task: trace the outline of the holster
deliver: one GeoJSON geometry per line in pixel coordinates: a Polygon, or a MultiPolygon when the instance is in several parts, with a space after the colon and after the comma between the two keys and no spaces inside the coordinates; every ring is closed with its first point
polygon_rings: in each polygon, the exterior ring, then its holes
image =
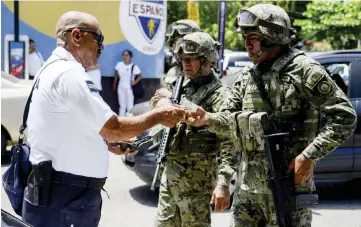
{"type": "Polygon", "coordinates": [[[28,198],[29,202],[36,206],[45,207],[48,205],[50,195],[50,191],[52,171],[52,162],[50,161],[43,161],[38,164],[33,166],[33,170],[30,175],[28,181],[27,188],[28,186],[28,195],[27,200],[28,198]]]}

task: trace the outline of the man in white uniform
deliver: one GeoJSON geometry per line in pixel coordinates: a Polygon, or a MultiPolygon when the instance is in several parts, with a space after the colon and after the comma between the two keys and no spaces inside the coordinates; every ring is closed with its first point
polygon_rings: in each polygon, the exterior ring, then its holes
{"type": "MultiPolygon", "coordinates": [[[[100,218],[102,201],[100,191],[105,182],[108,169],[108,156],[107,147],[104,141],[114,142],[131,138],[159,123],[171,127],[184,118],[184,110],[174,106],[170,106],[153,110],[137,117],[118,117],[102,99],[85,69],[95,65],[103,49],[103,36],[96,18],[86,13],[72,11],[66,13],[61,16],[56,26],[57,47],[35,77],[34,90],[30,107],[28,122],[28,141],[31,147],[30,160],[33,166],[33,171],[29,178],[24,197],[22,215],[24,220],[34,226],[40,227],[73,226],[83,226],[92,227],[98,225],[100,218]]],[[[108,149],[117,153],[129,152],[113,147],[108,145],[108,149]]]]}
{"type": "Polygon", "coordinates": [[[41,67],[44,63],[44,60],[41,54],[41,53],[36,50],[36,46],[34,40],[30,39],[29,40],[29,52],[28,61],[29,67],[28,65],[29,75],[29,79],[33,80],[37,72],[41,67]]]}

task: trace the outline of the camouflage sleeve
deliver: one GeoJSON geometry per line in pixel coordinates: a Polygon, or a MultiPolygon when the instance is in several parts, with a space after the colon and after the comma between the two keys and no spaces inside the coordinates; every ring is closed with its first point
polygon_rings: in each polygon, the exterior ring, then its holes
{"type": "MultiPolygon", "coordinates": [[[[179,72],[179,68],[176,66],[175,66],[168,70],[167,74],[163,75],[160,80],[161,84],[161,87],[159,88],[164,88],[168,90],[170,93],[171,95],[172,89],[172,83],[177,79],[179,72]]],[[[152,109],[154,108],[156,103],[154,101],[154,97],[152,97],[149,102],[150,104],[150,108],[152,109]]]]}
{"type": "MultiPolygon", "coordinates": [[[[227,137],[220,135],[222,134],[216,134],[220,142],[219,152],[220,151],[219,158],[220,156],[220,162],[218,170],[218,177],[217,184],[221,185],[228,186],[232,178],[233,173],[237,170],[237,152],[234,148],[233,142],[227,137]]],[[[213,110],[211,111],[215,113],[220,110],[221,106],[224,101],[226,97],[230,95],[230,88],[223,86],[214,93],[212,104],[213,110]]]]}
{"type": "Polygon", "coordinates": [[[343,92],[333,81],[322,66],[316,63],[311,63],[302,70],[302,79],[301,84],[305,98],[314,106],[318,107],[321,114],[326,119],[326,123],[320,129],[319,133],[313,141],[303,152],[304,155],[315,162],[315,163],[332,151],[348,139],[353,132],[356,126],[356,113],[352,105],[345,94],[343,92]]]}
{"type": "Polygon", "coordinates": [[[241,89],[241,84],[242,74],[238,75],[238,76],[231,89],[231,91],[227,97],[224,97],[224,101],[220,107],[219,111],[214,113],[207,113],[211,120],[211,123],[209,127],[209,130],[218,134],[222,134],[224,136],[229,136],[230,134],[230,130],[228,118],[231,113],[237,111],[241,110],[242,106],[241,89]]]}

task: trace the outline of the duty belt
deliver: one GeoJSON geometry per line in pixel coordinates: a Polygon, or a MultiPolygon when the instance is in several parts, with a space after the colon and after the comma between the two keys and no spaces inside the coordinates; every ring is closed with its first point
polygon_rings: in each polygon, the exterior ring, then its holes
{"type": "Polygon", "coordinates": [[[53,170],[52,173],[52,183],[57,184],[65,185],[69,185],[79,187],[94,189],[102,189],[106,181],[106,178],[96,178],[81,176],[63,172],[53,170]]]}

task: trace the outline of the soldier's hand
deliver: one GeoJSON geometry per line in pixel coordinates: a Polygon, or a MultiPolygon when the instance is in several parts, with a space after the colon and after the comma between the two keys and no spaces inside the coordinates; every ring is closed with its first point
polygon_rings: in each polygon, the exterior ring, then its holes
{"type": "Polygon", "coordinates": [[[312,175],[314,165],[312,161],[302,154],[299,154],[295,159],[291,161],[288,168],[288,172],[292,172],[290,171],[294,170],[294,182],[296,185],[300,185],[305,183],[308,178],[312,175]]]}
{"type": "Polygon", "coordinates": [[[154,95],[154,104],[157,104],[160,99],[165,98],[170,98],[172,94],[171,93],[170,91],[164,88],[163,88],[156,90],[156,91],[154,95]]]}
{"type": "MultiPolygon", "coordinates": [[[[117,155],[128,154],[136,155],[135,154],[139,151],[137,150],[130,152],[130,148],[123,149],[122,150],[120,146],[114,146],[110,143],[106,141],[105,141],[108,147],[108,150],[113,153],[117,155]]],[[[125,140],[124,141],[124,142],[131,143],[135,141],[137,139],[135,138],[131,138],[133,139],[125,140]]]]}
{"type": "Polygon", "coordinates": [[[167,127],[173,127],[179,122],[184,120],[186,111],[182,107],[175,105],[164,105],[162,106],[157,108],[160,114],[160,124],[161,124],[167,127]]]}
{"type": "Polygon", "coordinates": [[[222,211],[229,207],[230,203],[230,194],[228,186],[218,185],[217,185],[213,192],[211,200],[211,204],[214,204],[215,206],[215,211],[222,211]]]}
{"type": "Polygon", "coordinates": [[[187,113],[186,119],[186,123],[193,126],[198,127],[206,125],[209,125],[211,122],[208,116],[207,117],[207,113],[202,107],[198,107],[196,111],[195,112],[191,112],[187,113]]]}

